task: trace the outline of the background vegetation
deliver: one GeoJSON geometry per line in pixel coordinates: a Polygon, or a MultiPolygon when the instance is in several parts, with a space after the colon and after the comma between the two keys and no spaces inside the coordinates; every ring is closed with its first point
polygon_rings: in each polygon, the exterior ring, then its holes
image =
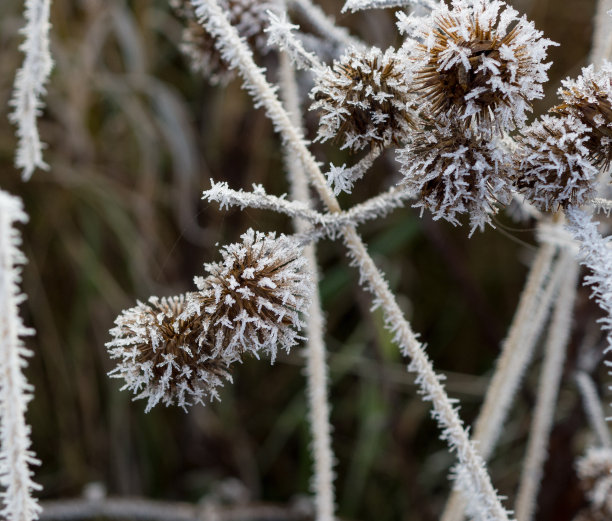
{"type": "MultiPolygon", "coordinates": [[[[221,212],[199,200],[210,179],[227,180],[234,189],[262,182],[270,193],[287,192],[279,143],[263,113],[254,109],[236,81],[224,89],[210,87],[204,79],[193,74],[177,48],[182,28],[163,0],[54,0],[52,8],[52,50],[56,62],[40,127],[51,171],[38,173],[25,185],[12,165],[16,139],[6,117],[14,74],[20,63],[21,1],[5,0],[0,5],[0,168],[3,188],[22,197],[32,221],[24,228],[24,250],[30,261],[24,271],[26,323],[36,328],[37,336],[28,342],[35,353],[27,375],[37,390],[29,411],[34,448],[43,463],[36,473],[46,499],[80,495],[87,484],[100,482],[110,495],[131,495],[195,501],[220,491],[220,484],[234,478],[244,485],[245,499],[285,503],[308,491],[310,468],[302,357],[298,348],[271,367],[267,361],[248,360],[234,372],[235,384],[224,387],[221,402],[188,411],[158,407],[149,414],[105,374],[113,367],[104,347],[112,322],[119,311],[153,295],[170,295],[189,290],[203,262],[216,258],[216,243],[232,242],[246,229],[291,231],[289,220],[259,211],[221,212]]],[[[339,509],[341,517],[367,520],[436,519],[448,492],[447,472],[451,459],[435,428],[378,316],[369,316],[369,297],[357,288],[355,271],[347,267],[341,247],[324,242],[318,252],[324,275],[320,288],[327,321],[339,509]]],[[[477,412],[495,358],[514,311],[534,242],[530,223],[517,224],[500,214],[497,227],[468,239],[466,229],[432,221],[407,208],[364,228],[364,237],[440,370],[447,373],[449,394],[462,399],[462,417],[469,423],[477,412]]],[[[574,457],[582,452],[589,437],[572,376],[580,344],[598,345],[599,333],[580,318],[594,311],[582,289],[542,492],[538,520],[570,520],[583,501],[573,470],[574,457]]],[[[577,75],[588,59],[594,0],[524,0],[512,2],[561,47],[551,49],[552,66],[546,97],[551,101],[562,77],[577,75]]],[[[504,494],[514,496],[535,393],[527,379],[492,465],[493,480],[504,494]]],[[[398,43],[390,11],[340,16],[340,1],[325,2],[325,9],[363,38],[382,47],[398,43]]],[[[397,174],[392,152],[377,162],[378,174],[358,186],[352,197],[359,201],[391,183],[397,174]]],[[[319,147],[320,156],[339,163],[348,159],[331,147],[319,147]]],[[[310,116],[311,137],[316,118],[310,116]]]]}

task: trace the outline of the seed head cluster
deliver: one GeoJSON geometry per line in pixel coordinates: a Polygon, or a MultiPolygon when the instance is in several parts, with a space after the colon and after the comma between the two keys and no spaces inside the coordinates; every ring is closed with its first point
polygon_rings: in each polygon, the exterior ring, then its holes
{"type": "Polygon", "coordinates": [[[444,126],[430,121],[412,136],[411,143],[399,152],[397,158],[401,165],[401,170],[407,188],[416,192],[419,200],[414,206],[418,208],[430,210],[435,219],[444,219],[456,225],[460,214],[469,213],[472,230],[484,227],[495,211],[494,202],[508,200],[510,184],[503,153],[496,143],[467,127],[457,128],[457,123],[447,122],[444,126]]]}
{"type": "Polygon", "coordinates": [[[581,205],[587,202],[594,194],[598,170],[589,160],[588,144],[592,130],[572,116],[556,117],[545,115],[524,130],[518,140],[520,146],[516,161],[516,186],[531,203],[541,210],[553,210],[570,205],[581,205]]]}
{"type": "Polygon", "coordinates": [[[589,501],[589,507],[581,512],[573,521],[604,521],[612,518],[612,451],[608,448],[591,448],[587,452],[577,463],[577,472],[583,489],[589,501]]]}
{"type": "MultiPolygon", "coordinates": [[[[174,10],[184,24],[182,45],[181,49],[188,59],[194,72],[202,73],[212,84],[225,84],[233,78],[234,74],[228,67],[215,46],[215,41],[198,21],[193,6],[189,0],[171,0],[174,10]]],[[[274,5],[270,2],[259,0],[219,0],[220,5],[227,14],[231,22],[235,26],[242,37],[246,38],[250,45],[264,54],[266,50],[266,38],[264,30],[268,23],[267,10],[273,9],[274,5]]]]}
{"type": "Polygon", "coordinates": [[[410,87],[405,77],[406,71],[401,58],[391,47],[384,52],[374,47],[365,52],[351,49],[323,73],[318,75],[311,96],[315,101],[310,108],[321,111],[319,131],[316,139],[323,141],[332,140],[343,143],[341,148],[357,151],[369,146],[386,146],[402,143],[411,126],[411,104],[410,87]]]}
{"type": "Polygon", "coordinates": [[[261,351],[274,360],[278,347],[288,350],[300,340],[299,331],[303,326],[301,315],[306,312],[312,288],[299,245],[293,238],[249,231],[242,236],[242,242],[226,246],[221,250],[223,262],[204,265],[210,276],[195,278],[198,290],[181,296],[159,299],[152,296],[147,304],[140,303],[120,314],[110,332],[113,338],[107,345],[111,358],[120,360],[110,375],[125,380],[124,388],[137,394],[136,398],[147,399],[147,411],[160,402],[169,405],[176,403],[183,408],[218,397],[218,388],[226,380],[231,380],[229,372],[231,364],[240,360],[246,352],[258,356],[261,351]]]}
{"type": "Polygon", "coordinates": [[[612,161],[612,63],[605,61],[598,71],[593,65],[583,68],[581,75],[576,80],[568,79],[564,80],[558,93],[564,103],[552,109],[560,114],[573,116],[590,129],[589,139],[584,143],[589,152],[589,156],[594,164],[599,167],[607,168],[612,161]]]}
{"type": "Polygon", "coordinates": [[[454,0],[450,7],[441,1],[431,16],[420,18],[414,36],[406,41],[405,48],[415,70],[416,89],[429,102],[431,114],[473,120],[482,132],[486,129],[509,129],[522,125],[531,109],[530,102],[543,96],[542,83],[546,81],[549,64],[544,62],[551,41],[543,38],[541,33],[534,28],[533,23],[519,17],[517,12],[502,1],[469,0],[454,0]]]}

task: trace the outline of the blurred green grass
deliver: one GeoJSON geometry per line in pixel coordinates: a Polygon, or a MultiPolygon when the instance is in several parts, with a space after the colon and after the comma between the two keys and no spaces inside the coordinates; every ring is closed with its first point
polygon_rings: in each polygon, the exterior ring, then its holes
{"type": "MultiPolygon", "coordinates": [[[[221,402],[189,411],[158,408],[148,414],[104,374],[112,367],[104,347],[113,319],[122,309],[151,295],[170,295],[189,290],[203,262],[217,258],[216,244],[234,241],[247,227],[290,232],[290,222],[276,215],[256,210],[221,212],[199,200],[209,178],[224,179],[235,189],[262,182],[270,193],[286,192],[279,142],[262,112],[254,109],[236,81],[225,90],[209,87],[203,79],[192,75],[176,47],[182,29],[163,1],[53,0],[52,50],[56,63],[40,127],[51,169],[22,184],[12,164],[16,138],[5,116],[0,121],[0,187],[23,198],[31,220],[23,229],[25,251],[30,261],[24,271],[26,321],[38,331],[28,342],[35,354],[27,374],[37,389],[29,410],[35,450],[44,463],[37,471],[43,498],[74,497],[91,481],[102,481],[111,493],[196,501],[212,490],[219,481],[235,476],[246,485],[253,498],[283,502],[308,491],[310,467],[302,356],[298,348],[271,367],[266,361],[246,360],[234,373],[235,384],[224,389],[221,402]]],[[[341,245],[323,242],[318,250],[323,274],[320,289],[325,309],[330,360],[339,515],[362,520],[436,519],[448,490],[447,472],[452,460],[437,437],[437,431],[377,313],[369,314],[370,297],[357,288],[357,274],[347,265],[341,245]]],[[[439,369],[448,372],[448,389],[463,401],[462,415],[469,423],[477,412],[486,381],[517,302],[533,242],[531,231],[503,231],[511,222],[502,214],[499,226],[467,239],[467,230],[431,221],[406,207],[382,221],[363,226],[363,235],[439,369]]],[[[547,94],[552,95],[562,77],[579,72],[589,48],[593,1],[519,2],[548,37],[563,44],[550,53],[555,61],[547,94]]],[[[528,389],[521,395],[492,468],[501,492],[513,496],[528,426],[526,421],[533,396],[528,389]]],[[[6,109],[20,56],[18,50],[22,2],[6,0],[0,4],[0,105],[6,109]]],[[[394,33],[391,13],[377,12],[370,15],[338,15],[338,20],[382,47],[394,33]]],[[[371,196],[393,181],[393,155],[383,158],[345,204],[371,196]]],[[[574,501],[570,450],[555,478],[543,484],[543,505],[564,493],[574,501]]],[[[567,394],[553,441],[585,427],[573,392],[567,394]]],[[[331,148],[318,146],[317,153],[339,163],[350,159],[331,148]]],[[[554,504],[541,509],[539,519],[566,520],[554,504]]],[[[340,13],[340,1],[325,3],[328,12],[340,13]]],[[[581,325],[574,345],[586,331],[581,325]]],[[[589,308],[583,294],[580,309],[589,308]]],[[[548,107],[539,102],[536,112],[548,107]]]]}

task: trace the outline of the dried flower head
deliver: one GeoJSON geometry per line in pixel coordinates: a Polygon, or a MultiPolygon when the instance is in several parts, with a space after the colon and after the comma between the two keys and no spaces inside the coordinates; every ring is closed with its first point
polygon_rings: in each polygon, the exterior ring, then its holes
{"type": "Polygon", "coordinates": [[[585,519],[596,519],[607,520],[612,518],[612,451],[608,448],[591,448],[587,452],[576,464],[577,470],[581,485],[590,503],[590,507],[587,512],[584,512],[585,519]]]}
{"type": "Polygon", "coordinates": [[[214,342],[215,353],[227,358],[237,358],[247,351],[256,355],[261,351],[269,354],[274,361],[279,346],[287,350],[301,339],[298,332],[303,326],[301,315],[306,311],[312,290],[310,278],[306,272],[306,263],[297,240],[284,236],[276,237],[274,233],[263,234],[250,229],[241,237],[242,241],[221,248],[223,262],[204,264],[209,276],[194,278],[199,291],[189,295],[189,308],[186,315],[203,316],[203,334],[214,342]]]}
{"type": "MultiPolygon", "coordinates": [[[[185,25],[181,49],[190,61],[193,70],[202,74],[213,84],[225,84],[235,75],[228,67],[215,46],[215,40],[198,21],[193,6],[189,0],[172,0],[172,6],[185,25]]],[[[273,3],[262,0],[219,0],[220,4],[229,17],[230,23],[236,27],[240,35],[248,40],[249,44],[263,53],[266,49],[267,38],[263,30],[268,24],[267,10],[274,10],[273,3]]]]}
{"type": "Polygon", "coordinates": [[[593,195],[598,171],[590,162],[587,144],[590,138],[590,129],[572,116],[558,118],[545,115],[525,129],[518,139],[519,148],[516,157],[516,186],[534,206],[544,211],[570,205],[582,205],[593,195]]]}
{"type": "Polygon", "coordinates": [[[564,102],[552,110],[561,114],[574,116],[591,130],[589,138],[585,144],[590,153],[590,158],[597,167],[607,167],[612,161],[612,63],[606,61],[597,72],[592,65],[582,69],[582,74],[575,80],[567,79],[562,82],[563,87],[557,92],[564,102]]]}
{"type": "Polygon", "coordinates": [[[175,403],[184,407],[218,397],[217,388],[223,384],[223,379],[232,380],[227,370],[232,360],[218,356],[203,339],[201,318],[196,315],[186,320],[183,315],[187,302],[182,295],[177,297],[162,298],[150,297],[148,305],[138,302],[137,306],[123,311],[115,320],[116,325],[110,332],[114,339],[106,344],[112,359],[120,359],[117,367],[108,374],[113,377],[123,378],[126,382],[124,387],[138,394],[135,399],[147,398],[147,412],[160,401],[167,405],[175,403]]]}
{"type": "Polygon", "coordinates": [[[322,112],[318,131],[317,140],[343,142],[342,147],[356,151],[369,146],[387,146],[401,143],[411,126],[410,97],[410,88],[405,76],[405,66],[399,54],[390,48],[383,53],[379,48],[374,47],[364,52],[352,48],[329,68],[324,69],[318,76],[310,96],[315,100],[310,109],[318,109],[322,112]]]}
{"type": "Polygon", "coordinates": [[[483,229],[484,225],[490,222],[490,217],[496,210],[494,206],[495,202],[507,202],[509,195],[510,181],[505,164],[503,151],[495,142],[456,122],[440,124],[429,121],[425,124],[421,130],[412,136],[411,144],[399,151],[398,156],[405,183],[409,189],[416,192],[419,200],[413,207],[430,210],[435,219],[444,218],[456,226],[460,214],[469,212],[472,231],[477,228],[483,229]]]}
{"type": "Polygon", "coordinates": [[[444,115],[475,120],[483,132],[485,128],[510,129],[523,124],[531,108],[530,101],[543,96],[542,83],[547,81],[547,70],[551,64],[545,63],[547,48],[554,43],[542,37],[542,33],[534,29],[533,23],[518,17],[517,11],[498,0],[453,0],[451,7],[441,2],[429,17],[415,19],[418,23],[415,39],[408,39],[404,47],[414,62],[416,87],[430,103],[430,111],[435,115],[444,115]]]}

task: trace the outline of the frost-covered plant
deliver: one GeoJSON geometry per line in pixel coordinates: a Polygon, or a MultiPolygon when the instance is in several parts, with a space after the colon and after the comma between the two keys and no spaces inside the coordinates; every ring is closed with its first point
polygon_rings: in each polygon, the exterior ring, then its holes
{"type": "MultiPolygon", "coordinates": [[[[409,28],[410,33],[404,47],[413,64],[418,91],[430,104],[432,113],[474,121],[482,132],[486,129],[511,129],[524,123],[531,108],[531,101],[543,97],[542,83],[546,81],[549,64],[545,62],[548,47],[553,43],[536,30],[533,24],[504,2],[497,0],[453,0],[450,6],[441,1],[430,15],[410,20],[417,25],[409,28]]],[[[405,29],[405,24],[399,23],[400,29],[405,29]]]]}
{"type": "Polygon", "coordinates": [[[317,140],[324,141],[332,140],[353,151],[360,150],[368,146],[375,147],[385,147],[393,144],[398,145],[404,141],[409,131],[413,127],[411,109],[411,89],[405,63],[401,55],[391,48],[383,52],[375,46],[365,51],[351,48],[338,60],[318,73],[310,97],[315,100],[310,108],[321,112],[317,140]]]}
{"type": "Polygon", "coordinates": [[[563,86],[557,91],[563,102],[552,110],[560,113],[573,116],[579,120],[590,130],[589,137],[585,144],[588,149],[591,160],[599,167],[607,168],[612,160],[612,63],[606,60],[599,69],[595,69],[594,64],[582,69],[582,74],[575,80],[568,78],[562,82],[563,86]]]}
{"type": "Polygon", "coordinates": [[[580,514],[576,519],[583,521],[591,519],[595,521],[599,520],[603,521],[612,517],[612,450],[608,448],[593,447],[576,463],[577,473],[590,504],[588,510],[580,514]]]}
{"type": "Polygon", "coordinates": [[[222,261],[203,265],[209,276],[194,278],[199,291],[188,294],[188,306],[185,317],[202,317],[202,334],[214,343],[214,352],[230,359],[238,358],[245,353],[257,354],[262,352],[275,359],[278,348],[288,350],[301,339],[299,332],[303,326],[302,316],[306,311],[312,290],[310,279],[305,269],[306,261],[302,254],[302,249],[295,239],[285,236],[276,237],[274,233],[265,234],[251,229],[241,236],[242,241],[221,248],[222,261]]]}
{"type": "Polygon", "coordinates": [[[486,223],[490,223],[496,201],[507,202],[509,197],[510,177],[503,151],[495,142],[464,124],[453,122],[441,124],[432,121],[423,124],[419,131],[411,135],[410,144],[398,152],[397,158],[400,163],[405,185],[418,194],[418,201],[414,206],[418,208],[431,210],[435,220],[442,218],[456,225],[461,214],[469,214],[472,231],[477,228],[483,228],[486,223]]]}
{"type": "Polygon", "coordinates": [[[125,380],[124,388],[136,393],[135,399],[147,399],[146,412],[160,402],[167,406],[175,403],[183,408],[195,404],[202,404],[218,396],[217,387],[222,386],[224,380],[231,380],[227,369],[233,360],[215,351],[211,341],[202,335],[202,318],[198,316],[184,318],[185,296],[165,298],[150,297],[147,304],[139,302],[135,307],[123,311],[116,319],[115,326],[110,332],[114,339],[106,344],[111,358],[118,359],[118,364],[108,375],[125,380]]]}
{"type": "Polygon", "coordinates": [[[594,197],[599,169],[592,165],[589,159],[590,153],[588,146],[592,130],[573,116],[566,116],[562,118],[545,115],[523,130],[518,138],[519,146],[516,156],[516,187],[536,208],[547,211],[570,205],[583,205],[594,197]]]}

